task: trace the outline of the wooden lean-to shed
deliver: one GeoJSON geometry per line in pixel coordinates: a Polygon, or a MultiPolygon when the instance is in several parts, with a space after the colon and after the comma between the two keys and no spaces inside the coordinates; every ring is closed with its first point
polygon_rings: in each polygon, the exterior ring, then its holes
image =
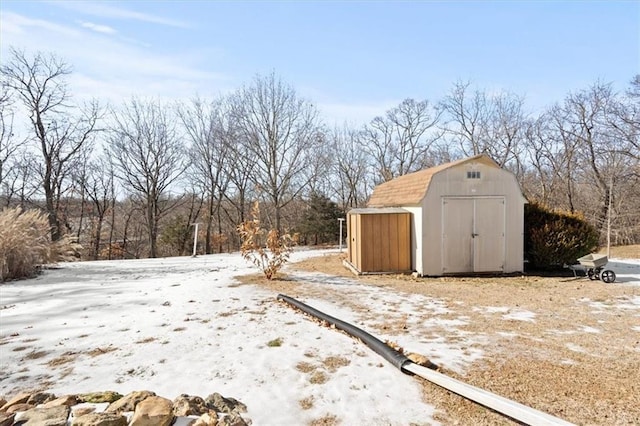
{"type": "Polygon", "coordinates": [[[411,213],[405,210],[397,208],[392,208],[366,209],[353,209],[347,213],[348,265],[357,273],[404,272],[411,272],[411,213]]]}
{"type": "MultiPolygon", "coordinates": [[[[523,270],[524,197],[515,176],[510,172],[503,169],[487,155],[483,154],[401,176],[375,187],[368,205],[370,211],[398,208],[410,213],[411,233],[410,239],[411,269],[420,275],[435,276],[450,274],[489,273],[509,273],[523,270]]],[[[367,255],[378,256],[363,250],[360,265],[364,267],[370,264],[367,255]]],[[[349,252],[361,250],[357,247],[349,247],[349,252]]],[[[349,243],[358,243],[357,239],[349,243]]]]}

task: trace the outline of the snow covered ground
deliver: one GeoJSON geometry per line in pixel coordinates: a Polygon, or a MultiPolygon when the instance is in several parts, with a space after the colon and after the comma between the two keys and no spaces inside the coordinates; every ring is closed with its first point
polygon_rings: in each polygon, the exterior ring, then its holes
{"type": "MultiPolygon", "coordinates": [[[[10,396],[18,391],[43,387],[56,394],[113,390],[124,394],[136,390],[150,390],[172,399],[183,393],[205,397],[214,392],[243,401],[255,425],[302,424],[334,413],[343,424],[433,424],[433,408],[423,402],[419,383],[393,367],[362,344],[330,328],[321,327],[289,307],[275,301],[275,293],[250,285],[238,285],[233,276],[256,272],[239,254],[140,260],[67,263],[34,279],[0,284],[0,395],[10,396]]],[[[351,279],[301,272],[294,276],[320,292],[338,288],[345,298],[356,298],[370,310],[368,315],[350,309],[349,305],[309,297],[303,301],[329,314],[364,328],[383,340],[387,338],[450,369],[459,371],[482,355],[473,337],[456,329],[466,318],[445,319],[448,333],[459,333],[460,343],[453,343],[436,335],[428,339],[411,331],[443,326],[436,315],[448,310],[441,301],[418,295],[400,294],[389,289],[362,285],[351,279]],[[389,313],[401,318],[416,310],[433,314],[430,320],[413,325],[401,337],[381,334],[373,312],[389,313]]],[[[622,285],[640,285],[640,260],[610,262],[622,285]]],[[[296,251],[291,261],[336,251],[296,251]]],[[[524,311],[508,314],[515,319],[532,322],[533,316],[524,311]]]]}

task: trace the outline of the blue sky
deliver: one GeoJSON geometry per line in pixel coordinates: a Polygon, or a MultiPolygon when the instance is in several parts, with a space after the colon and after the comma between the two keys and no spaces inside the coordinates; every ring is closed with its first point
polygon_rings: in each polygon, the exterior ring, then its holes
{"type": "Polygon", "coordinates": [[[0,0],[0,60],[6,60],[8,47],[55,52],[74,67],[70,85],[78,97],[94,96],[115,103],[134,95],[177,99],[228,93],[260,74],[274,71],[303,95],[316,103],[329,123],[347,121],[361,125],[408,97],[436,102],[444,96],[458,79],[471,80],[477,88],[489,91],[509,90],[526,97],[528,107],[534,111],[561,99],[570,91],[586,87],[600,78],[621,90],[640,69],[640,1],[316,1],[312,2],[274,1],[58,1],[0,0]]]}

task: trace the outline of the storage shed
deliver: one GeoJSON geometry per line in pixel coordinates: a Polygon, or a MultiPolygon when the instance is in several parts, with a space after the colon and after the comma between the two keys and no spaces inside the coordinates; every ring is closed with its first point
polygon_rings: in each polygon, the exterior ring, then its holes
{"type": "Polygon", "coordinates": [[[348,259],[349,265],[357,273],[398,272],[411,272],[411,213],[403,209],[395,208],[381,208],[379,209],[352,209],[347,216],[348,259]]]}
{"type": "MultiPolygon", "coordinates": [[[[394,208],[399,208],[411,213],[411,269],[421,275],[434,276],[453,274],[495,272],[509,273],[523,270],[524,197],[514,175],[501,167],[487,155],[483,154],[401,176],[375,187],[368,205],[371,210],[394,208]]],[[[362,252],[361,266],[367,265],[369,261],[362,252]]],[[[349,251],[357,252],[358,248],[349,247],[349,251]]],[[[358,243],[357,239],[348,243],[358,243]]]]}

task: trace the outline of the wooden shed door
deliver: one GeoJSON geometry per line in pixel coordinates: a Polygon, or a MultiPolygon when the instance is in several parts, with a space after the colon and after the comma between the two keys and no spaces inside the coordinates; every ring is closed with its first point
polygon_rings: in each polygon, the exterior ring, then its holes
{"type": "Polygon", "coordinates": [[[492,197],[490,198],[443,198],[442,215],[442,249],[443,273],[495,272],[504,270],[504,228],[505,224],[504,197],[492,197]]]}

